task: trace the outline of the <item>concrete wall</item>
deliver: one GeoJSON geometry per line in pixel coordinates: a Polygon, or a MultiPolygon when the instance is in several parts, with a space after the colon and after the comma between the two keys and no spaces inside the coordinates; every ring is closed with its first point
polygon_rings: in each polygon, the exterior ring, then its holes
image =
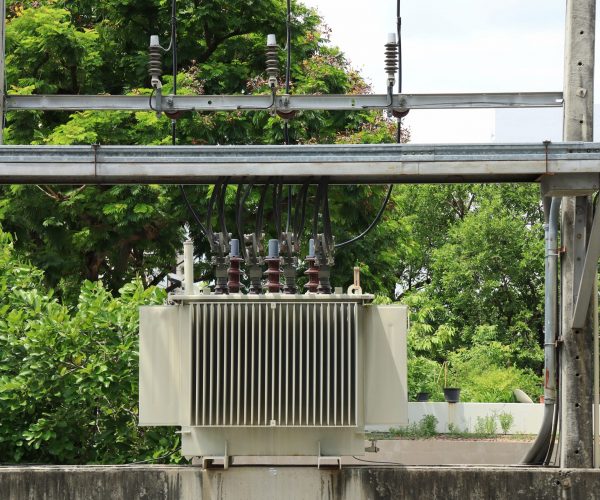
{"type": "Polygon", "coordinates": [[[137,466],[99,466],[95,467],[0,467],[0,499],[5,500],[38,499],[51,500],[135,500],[139,499],[160,500],[266,500],[341,499],[358,500],[401,499],[414,500],[491,500],[556,500],[600,500],[600,470],[568,470],[516,467],[512,468],[480,467],[350,467],[339,470],[318,470],[313,467],[250,467],[234,468],[227,471],[202,471],[193,467],[137,466]]]}
{"type": "MultiPolygon", "coordinates": [[[[453,404],[442,402],[408,402],[408,415],[409,423],[418,423],[426,414],[434,414],[438,420],[438,432],[448,433],[448,424],[452,423],[461,431],[474,432],[478,417],[482,418],[503,413],[511,413],[515,419],[508,434],[537,434],[541,426],[544,404],[508,403],[457,403],[453,404]]],[[[384,426],[369,426],[367,430],[378,430],[385,431],[384,426]]],[[[497,432],[502,433],[499,423],[497,423],[497,432]]]]}

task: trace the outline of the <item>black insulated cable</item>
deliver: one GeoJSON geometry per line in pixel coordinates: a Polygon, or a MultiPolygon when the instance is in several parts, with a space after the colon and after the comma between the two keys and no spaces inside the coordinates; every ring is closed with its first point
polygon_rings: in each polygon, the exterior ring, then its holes
{"type": "Polygon", "coordinates": [[[257,242],[261,240],[262,234],[264,215],[264,207],[265,205],[267,192],[270,184],[270,178],[263,186],[261,192],[259,204],[257,209],[256,220],[255,234],[257,242]]]}
{"type": "Polygon", "coordinates": [[[187,206],[195,221],[200,228],[203,234],[207,237],[207,231],[205,227],[201,221],[200,217],[196,210],[192,206],[187,196],[187,194],[183,185],[180,185],[180,190],[184,200],[187,206]]]}
{"type": "Polygon", "coordinates": [[[283,184],[276,182],[273,185],[273,214],[274,218],[275,234],[279,237],[281,230],[281,218],[282,220],[281,208],[282,200],[283,184]]]}
{"type": "MultiPolygon", "coordinates": [[[[177,91],[177,7],[176,0],[171,0],[171,41],[169,46],[164,52],[172,51],[172,64],[173,86],[173,94],[176,95],[177,91]]],[[[187,195],[184,185],[180,185],[180,190],[186,205],[193,218],[205,236],[209,237],[206,227],[203,225],[197,212],[192,205],[187,195]]],[[[176,120],[171,120],[171,136],[173,146],[177,145],[177,127],[176,120]]],[[[150,96],[150,106],[152,110],[152,98],[155,91],[154,88],[150,96]]]]}
{"type": "Polygon", "coordinates": [[[297,203],[295,208],[293,221],[292,224],[292,231],[297,242],[301,234],[303,233],[305,224],[306,216],[306,209],[308,194],[310,187],[310,182],[306,182],[301,188],[297,196],[297,203]]]}
{"type": "Polygon", "coordinates": [[[335,245],[336,249],[342,248],[351,244],[361,239],[367,235],[379,222],[382,216],[386,209],[392,194],[393,190],[393,185],[390,185],[385,198],[375,218],[367,228],[361,233],[355,237],[351,239],[341,243],[335,245]]]}
{"type": "Polygon", "coordinates": [[[218,217],[220,228],[224,238],[228,241],[229,237],[229,233],[227,229],[226,222],[225,214],[226,196],[229,179],[227,177],[224,181],[218,194],[217,202],[218,206],[218,217]]]}
{"type": "MultiPolygon", "coordinates": [[[[361,239],[365,236],[378,224],[386,209],[393,192],[394,185],[391,184],[388,189],[385,199],[373,222],[361,233],[357,236],[349,240],[335,245],[336,249],[342,248],[351,244],[361,239]]],[[[403,68],[402,45],[402,37],[401,4],[401,0],[397,0],[397,32],[398,54],[398,93],[401,94],[403,85],[403,68]]],[[[397,118],[397,127],[396,140],[399,145],[401,142],[401,118],[397,118]]],[[[388,89],[388,96],[393,93],[393,89],[388,89]]]]}
{"type": "MultiPolygon", "coordinates": [[[[285,93],[290,95],[291,85],[291,19],[292,9],[291,0],[287,0],[286,34],[286,60],[285,83],[285,93]]],[[[290,145],[289,125],[288,120],[284,120],[284,141],[286,145],[290,145]]]]}

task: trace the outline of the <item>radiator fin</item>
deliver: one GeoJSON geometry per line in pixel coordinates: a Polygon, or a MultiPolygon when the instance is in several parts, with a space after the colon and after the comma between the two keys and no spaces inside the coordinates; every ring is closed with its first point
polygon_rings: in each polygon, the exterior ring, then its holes
{"type": "Polygon", "coordinates": [[[357,427],[357,345],[358,339],[357,304],[345,302],[257,302],[236,303],[206,302],[193,304],[194,314],[194,326],[192,330],[192,425],[206,427],[267,427],[271,426],[304,427],[357,427]]]}

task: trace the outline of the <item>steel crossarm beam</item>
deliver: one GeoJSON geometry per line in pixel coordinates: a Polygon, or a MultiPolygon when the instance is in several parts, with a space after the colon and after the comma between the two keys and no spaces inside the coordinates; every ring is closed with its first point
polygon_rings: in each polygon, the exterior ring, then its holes
{"type": "MultiPolygon", "coordinates": [[[[162,101],[163,111],[169,112],[188,111],[231,111],[276,109],[282,111],[322,110],[327,111],[349,111],[392,108],[397,110],[416,109],[498,108],[516,108],[561,107],[562,102],[562,92],[533,92],[529,93],[413,94],[394,95],[391,102],[386,94],[360,95],[280,95],[274,99],[269,95],[231,95],[163,96],[162,101]]],[[[95,110],[118,111],[150,111],[156,109],[156,99],[141,95],[123,96],[101,95],[7,95],[6,100],[6,111],[27,110],[60,111],[95,110]]]]}
{"type": "Polygon", "coordinates": [[[573,312],[573,317],[572,330],[578,330],[582,329],[585,323],[589,307],[599,259],[600,259],[600,213],[596,210],[593,220],[581,275],[577,281],[579,284],[575,298],[575,306],[573,312]]]}
{"type": "Polygon", "coordinates": [[[275,178],[288,183],[300,183],[315,179],[326,178],[333,184],[381,183],[518,182],[533,182],[546,175],[577,173],[599,174],[600,170],[600,143],[555,143],[546,147],[542,144],[476,144],[430,145],[426,144],[267,146],[0,146],[0,183],[27,184],[51,183],[74,184],[155,184],[210,184],[225,176],[233,182],[260,182],[275,178]]]}

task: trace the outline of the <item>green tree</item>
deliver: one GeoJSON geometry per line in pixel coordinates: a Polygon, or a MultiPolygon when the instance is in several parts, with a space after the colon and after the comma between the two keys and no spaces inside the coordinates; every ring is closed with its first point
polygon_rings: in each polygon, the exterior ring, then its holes
{"type": "MultiPolygon", "coordinates": [[[[46,273],[47,280],[66,300],[74,300],[81,279],[98,280],[100,276],[113,293],[138,274],[147,286],[160,282],[164,271],[173,267],[189,216],[178,188],[172,186],[28,187],[4,188],[0,217],[6,229],[16,235],[16,246],[46,273]]],[[[146,71],[149,34],[160,33],[166,42],[169,32],[169,1],[98,1],[69,1],[11,2],[12,16],[7,24],[8,90],[14,93],[124,93],[150,95],[146,71]]],[[[190,0],[179,1],[179,93],[268,93],[264,72],[264,49],[266,33],[275,32],[284,40],[285,1],[281,0],[239,1],[202,3],[190,0]]],[[[170,121],[153,113],[95,112],[86,111],[75,113],[12,112],[7,116],[6,142],[44,144],[170,144],[170,121]]],[[[355,93],[369,91],[366,84],[337,48],[331,46],[316,12],[294,2],[292,57],[293,92],[300,93],[355,93]]],[[[268,113],[239,113],[187,113],[178,120],[179,144],[267,144],[283,142],[283,120],[268,113]]],[[[395,130],[379,113],[334,113],[304,112],[290,122],[292,140],[297,143],[342,142],[392,142],[395,130]]],[[[339,238],[358,233],[377,209],[380,190],[366,187],[354,190],[353,212],[348,212],[347,193],[331,194],[335,213],[342,213],[339,238]]],[[[375,290],[390,293],[395,280],[391,254],[378,261],[359,257],[365,250],[359,246],[355,252],[339,256],[348,282],[352,265],[363,262],[375,290]]],[[[200,187],[188,190],[191,201],[201,214],[205,211],[209,189],[200,187]]],[[[200,253],[208,251],[207,243],[193,224],[191,229],[200,253]]],[[[166,94],[172,90],[172,77],[164,76],[166,94]]],[[[271,221],[273,209],[270,200],[266,207],[266,219],[271,221]]],[[[233,220],[232,204],[234,197],[230,191],[228,217],[233,220]]],[[[404,234],[403,228],[395,226],[395,234],[404,234]]],[[[206,266],[204,279],[210,279],[210,269],[206,266]]],[[[247,206],[256,207],[256,194],[247,206]]],[[[308,204],[315,200],[312,191],[308,204]]]]}
{"type": "Polygon", "coordinates": [[[155,288],[144,289],[139,280],[124,286],[116,298],[100,283],[84,283],[75,309],[59,303],[51,291],[45,288],[42,272],[16,256],[10,236],[0,231],[0,350],[3,354],[0,366],[0,461],[7,462],[67,463],[117,463],[158,458],[168,454],[173,460],[177,460],[178,441],[171,429],[137,428],[138,322],[139,305],[161,303],[165,297],[164,292],[155,288]]]}
{"type": "MultiPolygon", "coordinates": [[[[528,186],[503,185],[499,186],[462,186],[441,189],[432,206],[441,208],[437,216],[430,212],[434,209],[414,195],[415,206],[424,207],[423,213],[412,214],[417,224],[412,235],[418,240],[415,265],[421,267],[416,287],[403,282],[404,288],[403,302],[411,307],[411,328],[409,336],[409,353],[416,358],[420,356],[442,363],[448,361],[460,385],[467,388],[467,398],[492,397],[490,390],[481,388],[495,372],[498,381],[505,372],[507,385],[518,382],[534,394],[538,393],[543,355],[541,345],[543,334],[543,243],[542,214],[536,188],[528,186]],[[502,360],[493,358],[491,346],[503,346],[506,355],[502,360]],[[476,355],[478,361],[467,363],[463,360],[476,355]],[[430,217],[430,225],[423,219],[430,217]],[[483,351],[472,351],[481,347],[483,351]]],[[[505,385],[500,384],[502,396],[494,395],[495,400],[505,400],[511,396],[505,385]]],[[[431,193],[427,187],[420,192],[411,188],[411,192],[427,196],[431,193]]]]}

